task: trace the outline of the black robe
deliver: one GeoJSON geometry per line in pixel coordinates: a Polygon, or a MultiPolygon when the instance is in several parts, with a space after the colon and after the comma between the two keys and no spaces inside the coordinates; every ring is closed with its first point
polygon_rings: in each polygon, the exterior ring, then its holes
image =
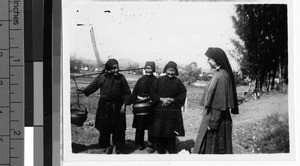
{"type": "Polygon", "coordinates": [[[230,113],[230,109],[236,109],[235,101],[235,94],[233,90],[234,86],[227,71],[221,68],[216,74],[210,81],[205,89],[204,93],[200,101],[200,105],[204,106],[205,108],[202,115],[202,119],[198,133],[193,151],[193,153],[216,154],[224,154],[222,153],[231,154],[232,152],[232,121],[230,113]],[[213,130],[207,131],[208,126],[213,130]]]}
{"type": "Polygon", "coordinates": [[[123,104],[130,105],[130,98],[131,92],[127,81],[124,76],[125,75],[120,74],[117,76],[112,76],[109,74],[102,74],[95,78],[93,82],[82,91],[87,96],[95,92],[100,88],[100,97],[99,99],[95,122],[95,127],[100,131],[111,133],[119,132],[124,132],[126,129],[126,117],[125,113],[120,113],[121,108],[123,104]]]}
{"type": "MultiPolygon", "coordinates": [[[[150,76],[145,75],[138,79],[138,80],[135,86],[134,87],[131,97],[132,104],[133,103],[134,103],[138,100],[137,98],[138,94],[140,96],[149,96],[150,98],[150,90],[154,82],[154,81],[158,78],[153,75],[148,75],[150,76]]],[[[149,109],[150,114],[140,115],[134,115],[133,123],[132,127],[138,129],[148,129],[152,126],[153,122],[153,119],[154,111],[152,107],[146,109],[149,109]]],[[[133,111],[135,111],[134,109],[133,111]]],[[[151,101],[151,98],[150,99],[151,101]]]]}
{"type": "Polygon", "coordinates": [[[159,77],[154,83],[151,90],[151,97],[153,98],[155,113],[153,125],[154,131],[154,136],[159,137],[170,137],[183,136],[185,135],[182,116],[181,107],[185,104],[186,94],[187,91],[181,80],[176,77],[170,78],[166,76],[159,77]],[[175,102],[171,103],[168,107],[163,106],[161,101],[159,100],[162,96],[163,98],[167,97],[174,98],[175,102]]]}

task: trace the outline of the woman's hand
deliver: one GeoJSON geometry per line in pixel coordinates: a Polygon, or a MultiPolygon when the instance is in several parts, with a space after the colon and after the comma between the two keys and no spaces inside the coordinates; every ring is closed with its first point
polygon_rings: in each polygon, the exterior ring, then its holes
{"type": "Polygon", "coordinates": [[[170,104],[174,102],[176,100],[173,98],[167,98],[167,99],[170,104]]]}
{"type": "Polygon", "coordinates": [[[165,98],[160,98],[160,102],[161,101],[163,106],[167,106],[167,104],[168,100],[165,98]]]}
{"type": "Polygon", "coordinates": [[[78,89],[75,91],[79,94],[83,94],[83,90],[82,89],[78,89]]]}
{"type": "Polygon", "coordinates": [[[174,98],[160,98],[160,102],[161,101],[163,106],[167,106],[171,104],[171,103],[175,101],[174,98]]]}

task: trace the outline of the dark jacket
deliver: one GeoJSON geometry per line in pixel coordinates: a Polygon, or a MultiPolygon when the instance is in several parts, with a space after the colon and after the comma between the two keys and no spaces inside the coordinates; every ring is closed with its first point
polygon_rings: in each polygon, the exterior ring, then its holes
{"type": "Polygon", "coordinates": [[[157,137],[168,137],[183,136],[185,135],[182,116],[181,107],[184,105],[186,97],[186,89],[181,80],[176,77],[170,78],[167,76],[162,76],[157,79],[154,83],[151,90],[151,96],[153,100],[155,110],[154,123],[154,135],[157,137]],[[159,100],[162,96],[163,98],[167,97],[174,98],[176,101],[172,103],[168,106],[163,106],[161,101],[159,100]]]}
{"type": "MultiPolygon", "coordinates": [[[[150,90],[153,84],[157,78],[153,75],[148,75],[150,76],[145,75],[138,79],[138,80],[135,86],[131,95],[131,100],[133,104],[137,102],[139,102],[136,96],[149,97],[149,99],[147,100],[145,100],[145,102],[149,102],[151,100],[150,95],[150,90]]],[[[138,129],[148,129],[152,126],[153,122],[153,120],[154,110],[152,106],[144,108],[137,108],[133,107],[134,116],[133,123],[132,127],[138,129]],[[134,112],[141,112],[139,111],[143,112],[139,114],[134,112]]]]}
{"type": "Polygon", "coordinates": [[[112,76],[109,74],[102,74],[95,78],[93,82],[82,91],[87,96],[95,92],[100,88],[100,96],[98,104],[98,109],[97,109],[95,126],[99,131],[103,130],[112,133],[118,130],[122,130],[122,131],[126,130],[126,118],[125,114],[121,114],[120,111],[123,104],[130,105],[130,98],[131,92],[128,84],[126,79],[125,79],[124,75],[120,74],[117,76],[112,76]]]}

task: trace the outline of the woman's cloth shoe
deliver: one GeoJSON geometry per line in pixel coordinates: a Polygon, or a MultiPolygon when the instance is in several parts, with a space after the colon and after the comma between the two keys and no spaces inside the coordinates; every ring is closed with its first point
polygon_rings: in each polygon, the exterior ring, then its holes
{"type": "Polygon", "coordinates": [[[115,154],[120,154],[121,152],[121,147],[119,146],[115,146],[115,154]]]}
{"type": "Polygon", "coordinates": [[[112,154],[113,150],[113,146],[108,146],[110,147],[107,147],[104,151],[105,154],[112,154]]]}
{"type": "Polygon", "coordinates": [[[154,153],[155,151],[155,149],[150,147],[148,147],[146,151],[149,153],[154,153]]]}
{"type": "Polygon", "coordinates": [[[139,145],[138,149],[141,150],[145,149],[145,145],[139,145]]]}

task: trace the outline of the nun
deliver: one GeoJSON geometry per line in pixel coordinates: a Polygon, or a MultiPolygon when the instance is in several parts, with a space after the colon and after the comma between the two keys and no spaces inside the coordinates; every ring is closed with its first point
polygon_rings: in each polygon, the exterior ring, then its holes
{"type": "Polygon", "coordinates": [[[239,113],[237,97],[236,86],[231,66],[225,53],[221,48],[215,47],[209,47],[205,54],[207,56],[210,67],[216,71],[215,75],[211,79],[206,87],[202,96],[200,100],[200,105],[204,107],[202,115],[202,119],[195,143],[193,150],[193,153],[200,154],[233,154],[232,145],[232,119],[230,113],[235,114],[239,113]]]}

